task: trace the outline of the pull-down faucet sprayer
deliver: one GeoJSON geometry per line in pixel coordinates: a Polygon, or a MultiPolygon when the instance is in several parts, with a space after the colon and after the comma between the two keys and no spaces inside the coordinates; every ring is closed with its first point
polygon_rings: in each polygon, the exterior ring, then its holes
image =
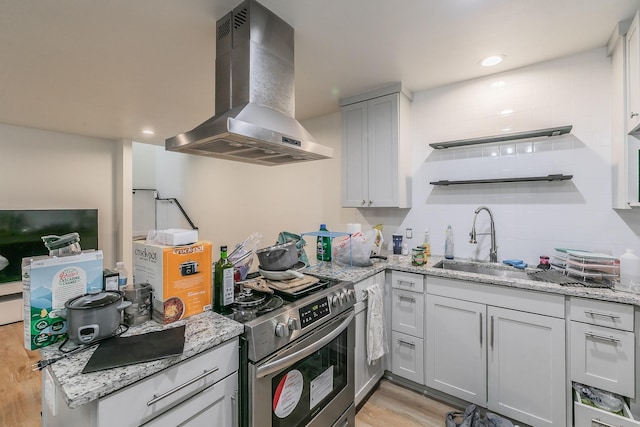
{"type": "Polygon", "coordinates": [[[484,206],[479,206],[475,211],[475,213],[471,232],[469,233],[470,237],[470,243],[477,244],[476,235],[490,235],[491,237],[490,258],[490,262],[497,262],[497,250],[495,234],[495,226],[493,216],[491,211],[488,207],[484,206]],[[486,210],[489,215],[490,219],[490,233],[477,233],[475,226],[478,213],[483,210],[486,210]]]}

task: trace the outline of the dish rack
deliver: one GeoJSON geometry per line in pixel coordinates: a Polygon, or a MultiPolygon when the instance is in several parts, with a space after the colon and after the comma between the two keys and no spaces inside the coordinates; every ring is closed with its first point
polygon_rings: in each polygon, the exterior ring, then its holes
{"type": "Polygon", "coordinates": [[[615,281],[619,279],[620,271],[618,258],[612,256],[607,254],[568,249],[556,249],[556,253],[551,260],[552,269],[562,271],[567,275],[581,279],[587,286],[600,286],[613,287],[615,281]]]}

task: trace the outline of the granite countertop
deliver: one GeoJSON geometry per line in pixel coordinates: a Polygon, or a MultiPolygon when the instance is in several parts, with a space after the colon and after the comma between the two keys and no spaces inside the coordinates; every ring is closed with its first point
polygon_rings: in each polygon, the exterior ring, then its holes
{"type": "MultiPolygon", "coordinates": [[[[640,295],[615,289],[603,288],[593,288],[566,286],[532,280],[505,278],[466,272],[433,268],[435,264],[442,260],[443,256],[430,256],[427,264],[420,266],[413,266],[409,255],[393,255],[385,254],[388,260],[375,260],[371,267],[346,267],[338,264],[326,263],[310,266],[306,272],[310,274],[334,279],[358,282],[385,270],[392,270],[409,272],[432,276],[471,281],[485,284],[559,294],[640,306],[640,295]]],[[[455,258],[455,262],[474,264],[471,260],[455,258]]],[[[501,264],[498,268],[511,269],[511,267],[501,264]]]]}
{"type": "MultiPolygon", "coordinates": [[[[241,335],[244,331],[243,325],[211,311],[209,311],[163,326],[153,321],[149,321],[131,328],[121,336],[135,335],[183,325],[186,325],[184,350],[181,356],[143,363],[85,374],[80,373],[97,347],[96,346],[55,362],[47,368],[52,375],[56,385],[61,392],[69,408],[74,408],[104,396],[120,389],[229,340],[241,335]]],[[[46,347],[40,350],[43,359],[53,358],[62,355],[56,346],[46,347]]]]}

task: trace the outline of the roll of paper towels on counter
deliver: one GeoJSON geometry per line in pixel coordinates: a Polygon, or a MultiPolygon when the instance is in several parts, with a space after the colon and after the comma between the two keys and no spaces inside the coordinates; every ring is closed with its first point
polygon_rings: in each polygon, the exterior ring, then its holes
{"type": "Polygon", "coordinates": [[[361,232],[361,224],[359,223],[350,223],[348,224],[347,225],[347,232],[351,234],[354,234],[358,232],[361,232]]]}

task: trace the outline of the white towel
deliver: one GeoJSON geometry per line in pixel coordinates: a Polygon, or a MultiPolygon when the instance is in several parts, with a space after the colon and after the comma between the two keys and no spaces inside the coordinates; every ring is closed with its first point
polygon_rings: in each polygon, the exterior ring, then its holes
{"type": "Polygon", "coordinates": [[[384,323],[383,300],[382,289],[376,284],[366,288],[368,304],[367,327],[367,358],[370,365],[385,354],[384,337],[384,323]]]}

